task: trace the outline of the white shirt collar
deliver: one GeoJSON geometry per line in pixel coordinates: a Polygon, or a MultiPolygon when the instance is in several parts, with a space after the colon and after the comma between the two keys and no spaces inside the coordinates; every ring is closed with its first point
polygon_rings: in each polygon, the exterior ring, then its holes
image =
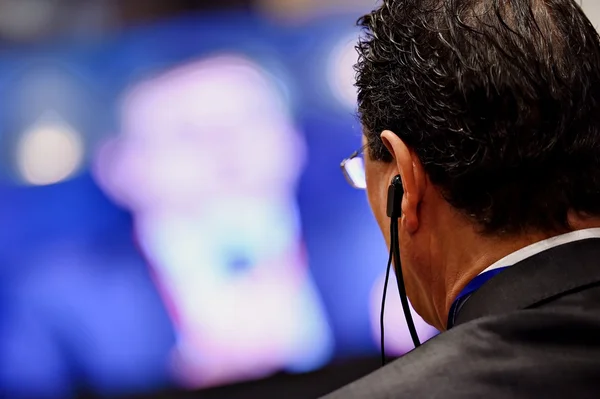
{"type": "Polygon", "coordinates": [[[546,239],[525,247],[512,253],[496,262],[481,272],[480,274],[503,267],[509,267],[525,259],[535,255],[551,248],[565,244],[581,240],[592,238],[600,238],[600,228],[591,228],[571,232],[546,239]]]}

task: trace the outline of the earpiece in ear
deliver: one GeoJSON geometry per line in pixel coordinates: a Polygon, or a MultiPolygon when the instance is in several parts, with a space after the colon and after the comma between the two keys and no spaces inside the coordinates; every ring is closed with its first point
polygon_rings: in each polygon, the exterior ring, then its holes
{"type": "Polygon", "coordinates": [[[403,195],[403,191],[402,182],[400,175],[396,175],[393,179],[388,189],[387,206],[387,213],[388,217],[393,218],[400,218],[401,214],[401,204],[403,195]]]}

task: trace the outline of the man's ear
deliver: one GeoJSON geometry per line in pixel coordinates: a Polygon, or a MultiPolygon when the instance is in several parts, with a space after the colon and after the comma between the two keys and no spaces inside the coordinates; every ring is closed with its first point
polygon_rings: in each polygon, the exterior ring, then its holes
{"type": "Polygon", "coordinates": [[[427,183],[426,175],[423,167],[420,161],[414,152],[392,131],[386,130],[381,134],[381,138],[384,144],[393,157],[393,161],[402,179],[404,193],[402,203],[402,216],[406,227],[409,233],[413,233],[418,230],[420,221],[419,222],[418,208],[423,199],[427,183]]]}

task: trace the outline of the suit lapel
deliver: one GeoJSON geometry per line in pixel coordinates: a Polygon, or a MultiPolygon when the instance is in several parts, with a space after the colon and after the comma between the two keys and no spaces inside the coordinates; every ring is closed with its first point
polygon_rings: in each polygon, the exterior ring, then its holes
{"type": "Polygon", "coordinates": [[[590,286],[600,284],[600,238],[593,238],[574,242],[555,247],[526,259],[510,267],[487,282],[468,299],[457,314],[455,326],[482,317],[533,307],[569,292],[580,290],[590,286]]]}

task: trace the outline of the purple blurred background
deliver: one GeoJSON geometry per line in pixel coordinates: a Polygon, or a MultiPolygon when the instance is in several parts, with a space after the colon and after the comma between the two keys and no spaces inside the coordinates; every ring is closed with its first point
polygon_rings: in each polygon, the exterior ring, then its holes
{"type": "MultiPolygon", "coordinates": [[[[379,349],[379,308],[387,253],[363,193],[349,188],[340,172],[338,163],[360,145],[360,128],[355,113],[354,73],[356,29],[353,21],[375,3],[361,0],[100,1],[48,0],[0,0],[0,141],[0,275],[0,396],[14,398],[68,398],[85,394],[106,397],[162,392],[170,389],[199,390],[286,374],[306,375],[364,359],[375,359],[379,349]]],[[[386,319],[389,356],[399,356],[412,348],[393,285],[386,319]]],[[[600,5],[590,0],[583,4],[594,20],[600,13],[600,5]]],[[[422,340],[437,333],[417,318],[422,340]]]]}

